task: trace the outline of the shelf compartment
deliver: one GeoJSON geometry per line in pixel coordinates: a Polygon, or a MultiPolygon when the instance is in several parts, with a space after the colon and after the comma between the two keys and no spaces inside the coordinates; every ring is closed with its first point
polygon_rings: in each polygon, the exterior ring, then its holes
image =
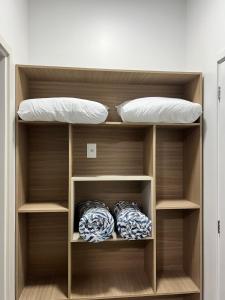
{"type": "Polygon", "coordinates": [[[129,100],[146,97],[169,97],[182,98],[194,102],[201,103],[201,82],[202,78],[200,73],[151,72],[147,71],[130,71],[94,69],[62,68],[30,66],[17,66],[17,108],[21,101],[29,98],[72,97],[93,100],[93,99],[109,107],[109,115],[107,121],[112,122],[122,122],[115,108],[123,102],[129,100]]]}
{"type": "Polygon", "coordinates": [[[18,219],[17,246],[20,251],[17,254],[17,299],[19,299],[21,295],[26,295],[29,293],[30,289],[43,294],[48,291],[54,293],[64,292],[63,285],[61,289],[61,279],[58,281],[59,278],[64,279],[67,285],[68,257],[68,219],[67,214],[57,213],[33,213],[31,214],[19,214],[18,219]],[[47,287],[43,291],[38,290],[39,284],[47,287]]]}
{"type": "Polygon", "coordinates": [[[26,203],[19,207],[18,212],[21,213],[35,213],[52,212],[68,212],[67,203],[65,202],[54,203],[50,202],[42,203],[36,202],[38,203],[26,203]]]}
{"type": "Polygon", "coordinates": [[[180,203],[185,208],[192,206],[191,208],[196,208],[201,205],[202,190],[201,189],[202,182],[201,181],[201,168],[202,164],[201,145],[201,131],[200,127],[195,127],[191,128],[183,128],[179,129],[175,128],[157,128],[156,133],[156,197],[157,201],[156,204],[158,208],[165,206],[171,208],[175,202],[172,203],[170,199],[177,200],[177,204],[180,203]],[[165,203],[168,199],[168,204],[165,203]]]}
{"type": "MultiPolygon", "coordinates": [[[[153,207],[151,181],[151,177],[147,176],[137,176],[133,177],[127,176],[122,177],[120,176],[111,177],[106,176],[102,177],[72,177],[71,206],[71,242],[74,238],[74,233],[78,232],[79,218],[79,213],[77,209],[77,204],[84,201],[89,200],[98,200],[104,202],[109,208],[113,212],[114,204],[120,200],[124,200],[130,202],[136,202],[142,211],[153,221],[153,207]]],[[[151,235],[154,236],[153,231],[151,235]]],[[[154,229],[154,223],[152,228],[154,229]]]]}
{"type": "Polygon", "coordinates": [[[87,243],[81,243],[72,246],[72,271],[73,275],[72,284],[72,292],[71,297],[74,299],[105,299],[153,295],[153,241],[135,241],[131,243],[127,241],[127,242],[93,244],[87,243]]]}
{"type": "Polygon", "coordinates": [[[158,274],[157,281],[157,294],[159,295],[178,294],[199,293],[200,291],[199,289],[192,279],[183,272],[177,271],[169,271],[162,273],[158,274]]]}
{"type": "Polygon", "coordinates": [[[30,299],[35,300],[61,300],[68,299],[67,296],[67,280],[64,278],[43,278],[45,279],[40,279],[27,282],[26,286],[25,286],[19,299],[20,300],[26,300],[30,299]]]}
{"type": "Polygon", "coordinates": [[[153,127],[144,128],[142,127],[123,127],[119,128],[102,127],[97,125],[87,126],[76,126],[75,124],[72,128],[72,174],[74,177],[79,176],[115,175],[147,175],[151,176],[153,173],[153,127]],[[87,143],[93,143],[97,145],[97,157],[94,159],[87,158],[87,143]]]}
{"type": "MultiPolygon", "coordinates": [[[[128,241],[122,238],[115,232],[114,232],[111,238],[103,242],[115,242],[128,241]]],[[[87,243],[87,241],[86,241],[81,238],[79,233],[78,232],[74,232],[76,233],[73,233],[72,242],[75,243],[87,243]]],[[[150,240],[154,238],[152,237],[147,237],[143,239],[141,240],[150,240]]],[[[135,240],[129,240],[129,241],[133,242],[131,241],[137,241],[135,240]]]]}
{"type": "Polygon", "coordinates": [[[183,293],[198,292],[199,290],[201,279],[201,255],[200,224],[200,210],[161,210],[157,212],[157,288],[158,286],[157,293],[173,294],[181,292],[183,293]]]}
{"type": "Polygon", "coordinates": [[[169,199],[171,200],[164,199],[166,200],[162,199],[164,200],[157,200],[156,209],[159,210],[179,209],[200,209],[200,206],[197,204],[188,200],[184,199],[174,199],[176,200],[169,199]]]}
{"type": "Polygon", "coordinates": [[[69,163],[68,152],[69,146],[68,129],[68,125],[52,126],[43,125],[43,126],[23,124],[18,124],[17,133],[18,139],[17,150],[17,190],[18,200],[17,204],[19,209],[25,205],[43,203],[47,208],[47,203],[55,203],[56,206],[60,206],[64,202],[68,202],[68,185],[69,163]]]}

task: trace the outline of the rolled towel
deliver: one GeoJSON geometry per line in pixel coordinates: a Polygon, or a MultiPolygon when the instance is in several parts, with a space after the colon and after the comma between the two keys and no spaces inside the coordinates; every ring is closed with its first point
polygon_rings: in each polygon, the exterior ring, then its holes
{"type": "Polygon", "coordinates": [[[124,201],[119,201],[116,205],[115,203],[114,212],[116,217],[117,225],[117,230],[121,237],[125,239],[132,240],[139,240],[149,236],[151,236],[152,228],[152,223],[150,219],[144,214],[141,212],[136,203],[133,202],[131,203],[124,201]]]}
{"type": "Polygon", "coordinates": [[[80,221],[79,222],[79,231],[81,238],[89,242],[97,243],[108,239],[111,237],[114,230],[114,220],[110,212],[108,207],[103,203],[99,201],[87,201],[80,204],[78,208],[79,208],[80,221]]]}

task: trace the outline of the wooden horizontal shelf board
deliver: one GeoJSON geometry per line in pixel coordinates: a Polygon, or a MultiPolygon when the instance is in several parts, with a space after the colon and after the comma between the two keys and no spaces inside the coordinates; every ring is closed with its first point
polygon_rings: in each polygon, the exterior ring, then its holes
{"type": "Polygon", "coordinates": [[[41,202],[40,203],[34,202],[36,203],[26,203],[19,207],[18,212],[21,213],[33,213],[52,212],[68,212],[68,208],[66,206],[66,202],[56,203],[49,202],[45,203],[41,202]]]}
{"type": "Polygon", "coordinates": [[[199,77],[202,74],[198,72],[179,72],[157,71],[130,70],[106,69],[84,68],[65,67],[47,66],[21,65],[17,65],[19,70],[25,73],[29,80],[57,81],[68,82],[100,83],[101,84],[113,83],[126,84],[179,84],[183,85],[199,77]]]}
{"type": "Polygon", "coordinates": [[[153,177],[141,175],[134,176],[112,175],[103,175],[101,176],[78,176],[72,177],[72,180],[75,181],[151,181],[153,177]]]}
{"type": "MultiPolygon", "coordinates": [[[[164,127],[169,128],[167,127],[179,128],[183,128],[196,127],[200,126],[200,123],[150,123],[152,122],[146,123],[147,122],[139,123],[135,123],[117,122],[103,122],[105,123],[95,124],[71,124],[74,126],[87,126],[94,127],[92,126],[109,127],[134,127],[132,128],[141,127],[146,127],[153,126],[164,127]]],[[[66,124],[70,124],[65,122],[49,121],[26,121],[19,119],[18,118],[18,123],[26,124],[47,125],[61,125],[66,124]]]]}
{"type": "Polygon", "coordinates": [[[165,272],[158,274],[157,281],[157,295],[183,294],[194,293],[199,293],[200,291],[196,284],[195,284],[191,278],[184,273],[183,272],[175,271],[172,272],[168,271],[169,272],[165,272]]]}
{"type": "Polygon", "coordinates": [[[172,209],[199,209],[200,207],[199,205],[193,202],[189,201],[185,199],[173,199],[175,200],[169,199],[171,200],[157,200],[156,207],[157,210],[172,209]]]}
{"type": "Polygon", "coordinates": [[[67,284],[65,279],[50,279],[46,279],[34,280],[30,282],[24,287],[21,295],[19,299],[20,300],[51,300],[59,300],[68,299],[66,295],[67,295],[67,284]]]}
{"type": "Polygon", "coordinates": [[[138,297],[150,295],[154,294],[153,290],[147,278],[147,275],[143,272],[129,273],[123,272],[114,274],[109,271],[107,274],[101,275],[82,275],[78,277],[75,276],[73,279],[71,298],[74,299],[106,299],[128,297],[138,297]]]}
{"type": "MultiPolygon", "coordinates": [[[[124,241],[126,242],[131,241],[131,242],[135,240],[127,240],[122,238],[114,232],[111,238],[104,241],[104,243],[107,242],[119,242],[124,241]]],[[[74,232],[76,233],[73,233],[73,237],[71,242],[76,243],[87,243],[87,241],[86,241],[81,238],[79,233],[78,232],[74,232]]],[[[147,240],[151,240],[154,238],[152,237],[148,237],[143,239],[142,239],[143,241],[147,240]]],[[[141,241],[141,240],[137,240],[140,241],[141,241]]],[[[137,241],[136,239],[135,241],[137,241]]]]}

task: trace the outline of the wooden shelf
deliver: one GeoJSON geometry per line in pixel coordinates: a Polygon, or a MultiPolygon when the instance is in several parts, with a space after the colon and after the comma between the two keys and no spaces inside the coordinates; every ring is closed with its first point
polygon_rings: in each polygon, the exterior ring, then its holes
{"type": "Polygon", "coordinates": [[[161,295],[180,294],[199,293],[200,291],[199,289],[190,277],[185,274],[186,273],[180,272],[164,272],[160,274],[159,275],[157,281],[157,295],[161,295]]]}
{"type": "Polygon", "coordinates": [[[50,279],[46,278],[48,279],[43,279],[31,281],[26,284],[19,299],[20,300],[26,300],[30,299],[35,300],[46,300],[61,299],[59,300],[67,299],[67,284],[65,279],[58,278],[56,279],[50,279]]]}
{"type": "Polygon", "coordinates": [[[45,203],[41,202],[43,203],[26,203],[21,206],[18,210],[19,213],[40,213],[47,212],[45,213],[52,212],[68,212],[68,208],[66,206],[66,202],[59,203],[55,203],[49,202],[45,203]]]}
{"type": "MultiPolygon", "coordinates": [[[[111,238],[104,241],[104,243],[107,242],[119,242],[123,241],[127,242],[132,241],[130,242],[134,241],[138,241],[136,240],[127,240],[122,238],[114,232],[111,238]]],[[[73,233],[73,237],[71,242],[76,243],[87,243],[87,241],[86,241],[81,238],[79,233],[78,232],[74,232],[76,233],[73,233]]],[[[137,240],[140,241],[151,240],[154,238],[152,237],[148,237],[141,240],[137,240]]]]}
{"type": "Polygon", "coordinates": [[[71,296],[72,299],[101,299],[129,297],[138,297],[150,295],[154,294],[153,290],[147,278],[147,276],[144,272],[128,273],[112,273],[108,272],[107,274],[99,275],[95,274],[85,275],[73,278],[75,283],[72,287],[72,291],[71,296]]]}
{"type": "Polygon", "coordinates": [[[173,200],[171,199],[169,200],[157,200],[156,207],[157,210],[175,209],[199,209],[200,207],[200,206],[193,202],[189,201],[185,199],[177,199],[173,200]]]}
{"type": "Polygon", "coordinates": [[[182,98],[194,103],[202,104],[202,74],[198,73],[108,70],[31,66],[16,66],[16,108],[26,99],[60,97],[74,97],[86,99],[95,99],[109,108],[107,122],[99,124],[71,124],[63,122],[30,122],[22,120],[16,115],[16,188],[17,192],[16,237],[17,242],[16,253],[16,300],[43,300],[72,299],[76,300],[146,298],[200,300],[202,297],[200,289],[202,285],[202,218],[201,214],[202,196],[202,116],[194,123],[123,123],[115,108],[127,99],[150,97],[167,97],[182,98]],[[152,220],[153,236],[142,240],[124,240],[115,233],[104,243],[89,243],[83,240],[78,233],[79,213],[75,206],[82,201],[95,200],[103,201],[112,212],[115,204],[120,200],[137,203],[144,213],[152,220]],[[87,143],[97,143],[98,153],[96,159],[87,159],[86,151],[87,143]],[[182,272],[165,272],[168,270],[179,270],[182,272]]]}
{"type": "MultiPolygon", "coordinates": [[[[149,123],[136,123],[116,122],[103,122],[105,123],[95,124],[71,124],[74,126],[83,126],[81,127],[87,126],[94,127],[92,126],[109,127],[130,127],[134,128],[139,127],[146,127],[151,126],[166,127],[183,128],[196,127],[200,126],[200,123],[149,123]]],[[[65,122],[49,121],[26,121],[19,119],[18,118],[17,122],[23,124],[50,125],[61,125],[66,124],[70,124],[65,122]]]]}
{"type": "Polygon", "coordinates": [[[75,181],[151,181],[153,177],[147,176],[142,175],[144,176],[139,175],[135,176],[131,176],[115,175],[105,175],[101,176],[80,176],[72,177],[72,180],[75,181]]]}

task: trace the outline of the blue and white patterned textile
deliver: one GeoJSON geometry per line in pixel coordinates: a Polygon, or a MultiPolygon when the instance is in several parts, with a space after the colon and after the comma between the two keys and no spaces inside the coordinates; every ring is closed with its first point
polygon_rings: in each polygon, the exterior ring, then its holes
{"type": "Polygon", "coordinates": [[[150,219],[144,214],[141,212],[136,203],[133,202],[131,203],[124,201],[119,201],[115,206],[114,208],[114,212],[116,217],[117,225],[117,230],[121,237],[125,239],[132,240],[138,240],[151,236],[152,228],[152,223],[150,219]]]}
{"type": "Polygon", "coordinates": [[[87,201],[80,204],[79,207],[80,220],[79,223],[79,231],[81,238],[89,242],[98,243],[96,242],[101,242],[110,238],[114,230],[114,220],[110,212],[108,207],[103,203],[99,201],[87,201]]]}

